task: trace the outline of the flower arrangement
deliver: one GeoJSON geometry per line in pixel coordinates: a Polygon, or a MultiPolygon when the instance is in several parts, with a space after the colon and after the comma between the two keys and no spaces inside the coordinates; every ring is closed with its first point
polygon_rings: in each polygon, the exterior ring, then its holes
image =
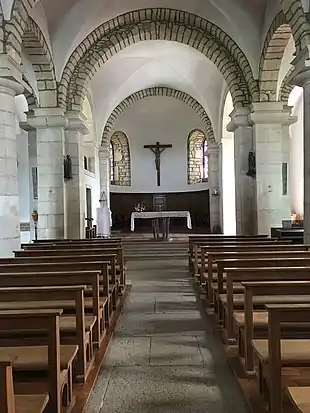
{"type": "Polygon", "coordinates": [[[144,212],[146,208],[145,207],[142,203],[138,203],[134,205],[134,208],[135,212],[144,212]]]}

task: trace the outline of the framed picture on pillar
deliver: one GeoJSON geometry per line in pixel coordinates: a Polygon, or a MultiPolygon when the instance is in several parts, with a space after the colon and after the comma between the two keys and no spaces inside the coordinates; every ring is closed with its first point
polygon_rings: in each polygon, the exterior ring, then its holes
{"type": "Polygon", "coordinates": [[[283,188],[282,193],[283,195],[287,195],[288,193],[288,164],[286,163],[282,163],[282,186],[283,188]]]}

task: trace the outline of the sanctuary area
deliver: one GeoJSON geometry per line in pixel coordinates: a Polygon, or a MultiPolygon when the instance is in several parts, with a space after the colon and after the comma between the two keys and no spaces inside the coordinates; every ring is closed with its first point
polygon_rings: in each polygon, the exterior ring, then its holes
{"type": "Polygon", "coordinates": [[[310,73],[310,0],[0,0],[0,413],[246,413],[310,413],[310,73]]]}

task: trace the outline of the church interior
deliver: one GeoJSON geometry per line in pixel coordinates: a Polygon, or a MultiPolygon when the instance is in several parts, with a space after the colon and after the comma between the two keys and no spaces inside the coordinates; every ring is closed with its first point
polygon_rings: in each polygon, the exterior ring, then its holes
{"type": "Polygon", "coordinates": [[[310,117],[310,0],[0,0],[0,413],[310,413],[310,117]]]}

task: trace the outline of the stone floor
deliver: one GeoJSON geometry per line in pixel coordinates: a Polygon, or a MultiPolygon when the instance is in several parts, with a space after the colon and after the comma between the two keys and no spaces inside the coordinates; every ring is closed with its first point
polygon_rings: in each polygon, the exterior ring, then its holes
{"type": "Polygon", "coordinates": [[[233,376],[228,367],[221,345],[213,334],[212,327],[206,318],[197,301],[191,281],[188,275],[186,259],[180,260],[167,259],[162,261],[156,260],[129,262],[127,279],[132,282],[132,289],[94,390],[86,409],[86,413],[124,413],[128,412],[141,413],[242,413],[246,412],[243,400],[233,376]]]}

